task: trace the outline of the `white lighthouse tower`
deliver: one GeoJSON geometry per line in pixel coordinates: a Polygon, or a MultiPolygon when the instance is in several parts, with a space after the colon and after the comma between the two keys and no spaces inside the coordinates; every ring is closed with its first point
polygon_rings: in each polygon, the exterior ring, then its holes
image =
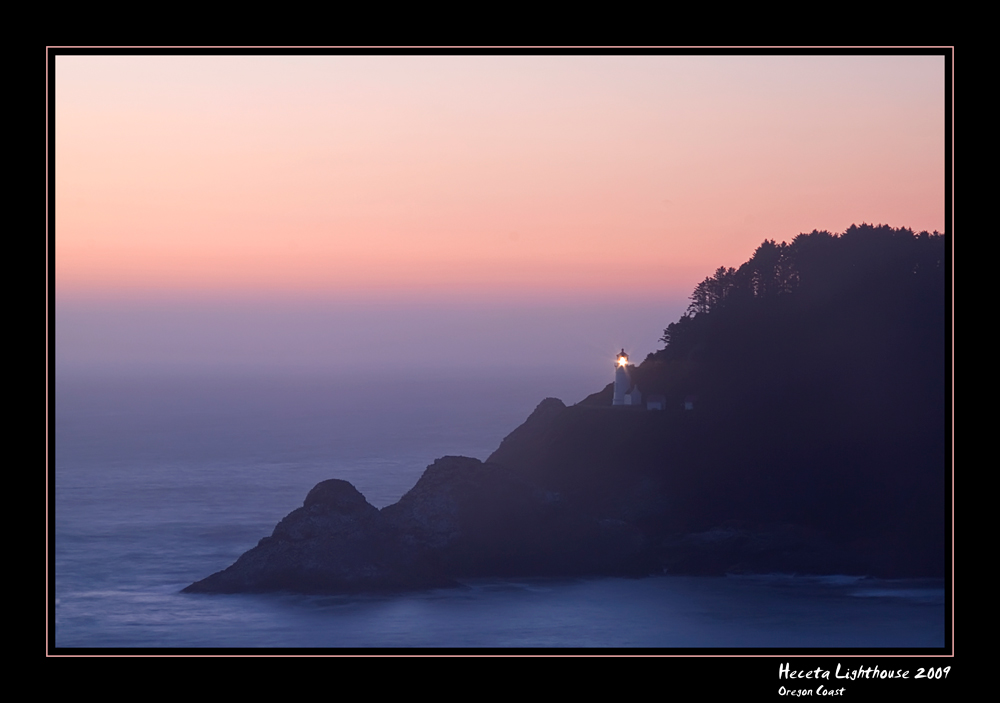
{"type": "Polygon", "coordinates": [[[625,396],[629,392],[631,384],[626,368],[628,361],[628,356],[623,349],[616,357],[613,406],[625,405],[625,396]]]}

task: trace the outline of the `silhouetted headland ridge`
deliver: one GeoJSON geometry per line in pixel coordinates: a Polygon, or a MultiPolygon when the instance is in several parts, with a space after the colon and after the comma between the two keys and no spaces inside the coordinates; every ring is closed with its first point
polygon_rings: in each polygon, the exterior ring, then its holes
{"type": "Polygon", "coordinates": [[[323,481],[266,537],[228,568],[187,587],[188,592],[254,592],[282,590],[319,593],[408,590],[450,585],[466,577],[761,573],[859,574],[886,577],[942,576],[945,570],[946,499],[949,482],[946,386],[946,249],[943,235],[862,224],[837,235],[815,231],[781,244],[766,240],[740,268],[720,268],[696,287],[687,313],[664,330],[664,347],[627,372],[645,396],[662,397],[663,411],[611,406],[614,383],[573,406],[545,398],[523,424],[508,435],[487,461],[455,456],[437,459],[398,503],[376,510],[347,481],[323,481]]]}

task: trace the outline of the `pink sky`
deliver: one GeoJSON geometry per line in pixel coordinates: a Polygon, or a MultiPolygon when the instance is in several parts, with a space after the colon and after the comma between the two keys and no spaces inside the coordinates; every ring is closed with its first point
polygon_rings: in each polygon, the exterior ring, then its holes
{"type": "Polygon", "coordinates": [[[681,297],[719,265],[738,266],[764,238],[786,240],[815,228],[839,231],[861,221],[944,231],[944,59],[931,56],[59,56],[56,60],[56,276],[60,297],[149,292],[381,297],[607,297],[626,285],[634,295],[681,297]]]}
{"type": "Polygon", "coordinates": [[[603,386],[622,346],[638,361],[658,347],[663,328],[681,315],[693,286],[720,266],[739,266],[765,238],[781,241],[818,228],[838,232],[861,221],[944,231],[944,58],[930,56],[60,56],[56,57],[56,361],[60,369],[271,369],[349,372],[360,349],[370,367],[498,369],[523,366],[578,373],[580,397],[603,386]]]}

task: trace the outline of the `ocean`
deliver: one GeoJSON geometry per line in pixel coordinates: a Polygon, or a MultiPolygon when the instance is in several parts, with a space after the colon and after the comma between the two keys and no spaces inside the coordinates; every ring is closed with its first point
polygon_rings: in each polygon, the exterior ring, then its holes
{"type": "Polygon", "coordinates": [[[782,574],[714,578],[662,575],[639,579],[504,579],[468,581],[456,588],[389,596],[205,595],[179,593],[183,587],[231,564],[302,502],[315,483],[332,477],[350,481],[377,508],[396,502],[438,456],[463,455],[483,459],[549,395],[573,404],[603,386],[602,380],[573,374],[555,375],[543,369],[457,375],[436,370],[392,376],[177,371],[159,374],[57,373],[55,389],[54,524],[54,645],[59,648],[223,648],[428,649],[647,648],[656,650],[736,648],[902,650],[945,647],[945,583],[940,580],[878,580],[862,574],[816,577],[782,574]]]}

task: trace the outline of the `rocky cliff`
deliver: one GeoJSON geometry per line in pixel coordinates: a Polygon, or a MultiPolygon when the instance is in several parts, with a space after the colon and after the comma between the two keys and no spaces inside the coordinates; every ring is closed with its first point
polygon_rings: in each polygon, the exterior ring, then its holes
{"type": "Polygon", "coordinates": [[[947,362],[949,323],[945,301],[946,252],[942,236],[863,225],[838,236],[819,231],[797,237],[790,246],[766,241],[741,269],[720,269],[696,288],[690,313],[664,330],[665,347],[631,370],[643,391],[664,396],[667,409],[611,408],[610,387],[573,406],[546,398],[485,462],[463,457],[439,458],[399,502],[378,511],[344,481],[324,481],[264,539],[229,568],[189,586],[188,591],[215,592],[260,591],[343,592],[443,586],[463,577],[484,576],[761,572],[849,573],[891,577],[944,575],[949,481],[947,362]],[[683,402],[697,397],[690,411],[683,402]]]}
{"type": "Polygon", "coordinates": [[[230,567],[189,586],[185,592],[222,593],[280,591],[331,593],[394,591],[449,586],[466,577],[624,575],[640,576],[653,573],[722,574],[729,572],[859,573],[886,576],[938,575],[942,572],[941,545],[901,538],[899,529],[883,530],[879,524],[857,524],[845,533],[824,518],[832,501],[849,510],[852,501],[810,490],[808,486],[785,487],[779,500],[757,500],[770,483],[768,476],[718,466],[719,447],[713,454],[710,427],[692,414],[623,411],[604,407],[572,406],[547,398],[486,462],[457,455],[436,460],[400,501],[378,511],[347,481],[326,480],[311,490],[302,504],[230,567]]]}
{"type": "Polygon", "coordinates": [[[498,464],[455,455],[436,460],[400,501],[378,511],[348,481],[324,480],[309,492],[303,505],[284,518],[271,533],[228,568],[186,587],[185,592],[219,593],[285,591],[308,593],[342,593],[405,590],[455,585],[455,578],[482,576],[645,574],[650,567],[643,563],[643,536],[638,529],[619,520],[597,520],[556,492],[545,490],[498,464]]]}

